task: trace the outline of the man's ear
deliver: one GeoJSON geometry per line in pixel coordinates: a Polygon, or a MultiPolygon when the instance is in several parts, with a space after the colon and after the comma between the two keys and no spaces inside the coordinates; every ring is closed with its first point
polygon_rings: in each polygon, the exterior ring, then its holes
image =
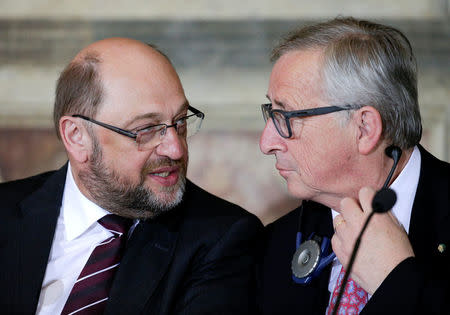
{"type": "Polygon", "coordinates": [[[355,113],[353,117],[356,119],[356,123],[358,127],[358,149],[360,153],[366,155],[376,148],[382,136],[382,120],[379,112],[374,107],[370,106],[364,106],[355,113]]]}
{"type": "Polygon", "coordinates": [[[91,139],[86,129],[80,119],[75,117],[67,116],[62,116],[59,122],[59,129],[62,141],[64,145],[69,156],[76,160],[79,163],[84,163],[88,161],[89,155],[91,148],[91,139]]]}

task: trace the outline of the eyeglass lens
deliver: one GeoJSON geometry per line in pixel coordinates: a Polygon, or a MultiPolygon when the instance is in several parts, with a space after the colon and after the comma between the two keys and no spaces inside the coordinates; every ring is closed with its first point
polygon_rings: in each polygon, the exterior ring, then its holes
{"type": "Polygon", "coordinates": [[[289,129],[285,118],[281,113],[277,112],[271,111],[271,107],[269,104],[265,104],[263,105],[262,106],[262,111],[265,122],[266,122],[270,119],[272,114],[273,120],[273,122],[279,134],[284,137],[289,137],[289,129]]]}
{"type": "Polygon", "coordinates": [[[272,112],[272,115],[274,119],[274,123],[279,133],[284,137],[288,137],[289,135],[289,129],[287,125],[288,123],[285,118],[281,113],[277,112],[272,112]]]}
{"type": "Polygon", "coordinates": [[[136,141],[138,145],[138,150],[147,150],[152,148],[158,144],[163,138],[167,132],[167,128],[174,128],[179,136],[187,137],[187,138],[196,134],[200,128],[203,119],[201,114],[192,114],[194,115],[187,116],[179,120],[173,125],[166,125],[164,124],[156,126],[137,132],[137,136],[136,141]]]}

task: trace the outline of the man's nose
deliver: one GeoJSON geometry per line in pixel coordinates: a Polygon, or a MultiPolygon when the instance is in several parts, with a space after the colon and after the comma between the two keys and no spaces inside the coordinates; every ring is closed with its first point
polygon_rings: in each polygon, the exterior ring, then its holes
{"type": "Polygon", "coordinates": [[[165,133],[161,135],[162,139],[160,144],[158,145],[157,150],[158,155],[166,156],[173,160],[181,159],[184,155],[187,148],[185,139],[178,135],[177,131],[176,126],[171,126],[165,129],[165,133]]]}
{"type": "Polygon", "coordinates": [[[271,154],[275,154],[276,151],[280,150],[284,152],[286,149],[286,145],[285,147],[283,139],[278,133],[273,123],[272,119],[268,119],[261,135],[259,144],[261,152],[268,155],[271,154]]]}

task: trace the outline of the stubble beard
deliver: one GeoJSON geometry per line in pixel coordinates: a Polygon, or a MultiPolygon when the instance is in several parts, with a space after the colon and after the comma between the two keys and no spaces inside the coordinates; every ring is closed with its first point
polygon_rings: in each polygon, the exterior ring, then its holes
{"type": "Polygon", "coordinates": [[[79,177],[91,196],[98,205],[109,212],[125,217],[135,219],[146,219],[156,217],[174,208],[181,202],[185,191],[187,162],[179,160],[175,161],[168,158],[164,158],[154,161],[148,162],[141,171],[139,183],[135,183],[127,177],[121,175],[113,169],[106,166],[103,160],[103,153],[98,141],[94,137],[93,142],[93,153],[90,161],[89,170],[84,170],[79,173],[79,177]],[[179,170],[179,178],[177,184],[167,187],[162,185],[157,193],[149,188],[145,187],[145,180],[150,170],[166,166],[177,166],[179,170]]]}

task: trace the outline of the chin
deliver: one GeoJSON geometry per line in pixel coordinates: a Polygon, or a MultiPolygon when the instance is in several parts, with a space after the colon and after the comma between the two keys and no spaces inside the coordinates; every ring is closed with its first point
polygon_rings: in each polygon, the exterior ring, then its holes
{"type": "Polygon", "coordinates": [[[301,185],[297,184],[290,184],[288,181],[287,185],[288,193],[293,197],[304,200],[310,200],[313,196],[313,194],[305,189],[302,189],[301,185]]]}
{"type": "Polygon", "coordinates": [[[156,199],[163,205],[165,205],[169,206],[175,203],[178,203],[181,196],[180,195],[180,189],[173,193],[163,193],[161,192],[156,195],[156,199]]]}
{"type": "Polygon", "coordinates": [[[152,189],[156,198],[160,202],[158,203],[166,205],[171,208],[180,203],[184,194],[186,182],[184,177],[181,177],[179,181],[175,185],[167,186],[159,186],[152,189]]]}
{"type": "Polygon", "coordinates": [[[288,187],[288,194],[293,197],[301,199],[305,199],[305,194],[301,192],[300,192],[297,190],[292,189],[288,187]]]}

